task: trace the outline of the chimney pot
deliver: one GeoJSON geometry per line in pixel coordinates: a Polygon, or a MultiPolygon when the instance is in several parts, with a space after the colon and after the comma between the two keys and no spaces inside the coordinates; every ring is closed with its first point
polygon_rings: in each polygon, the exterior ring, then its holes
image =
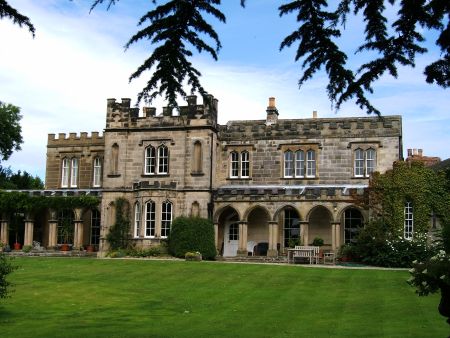
{"type": "Polygon", "coordinates": [[[423,156],[423,149],[418,149],[418,154],[419,156],[423,156]]]}
{"type": "Polygon", "coordinates": [[[317,117],[317,111],[314,110],[313,113],[313,119],[316,119],[317,117]]]}
{"type": "Polygon", "coordinates": [[[269,100],[269,105],[267,105],[271,108],[275,108],[275,97],[270,97],[269,100]]]}
{"type": "Polygon", "coordinates": [[[417,149],[418,148],[414,148],[413,151],[413,155],[417,155],[418,154],[417,149]]]}

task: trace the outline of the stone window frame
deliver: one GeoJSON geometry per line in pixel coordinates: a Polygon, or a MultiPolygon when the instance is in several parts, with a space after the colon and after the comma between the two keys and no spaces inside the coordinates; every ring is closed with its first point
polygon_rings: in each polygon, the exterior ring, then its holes
{"type": "Polygon", "coordinates": [[[403,237],[407,240],[412,240],[414,236],[414,207],[412,201],[406,201],[404,207],[404,233],[403,237]]]}
{"type": "Polygon", "coordinates": [[[382,148],[380,141],[364,141],[360,142],[354,141],[356,142],[350,142],[347,148],[351,149],[352,163],[352,177],[360,179],[362,178],[366,179],[370,178],[371,174],[376,171],[377,167],[379,148],[382,148]],[[363,156],[362,160],[361,158],[357,161],[362,161],[363,168],[359,166],[358,168],[362,169],[362,174],[357,174],[356,165],[357,160],[356,155],[358,151],[362,151],[363,156]],[[368,158],[369,151],[373,151],[374,158],[372,159],[368,158]],[[373,163],[372,165],[369,165],[369,161],[373,163]]]}
{"type": "Polygon", "coordinates": [[[156,203],[154,200],[150,199],[145,202],[144,206],[144,217],[145,223],[144,234],[144,238],[155,238],[156,236],[156,203]]]}
{"type": "Polygon", "coordinates": [[[173,219],[173,214],[174,204],[168,199],[161,203],[161,214],[160,233],[160,237],[162,238],[166,238],[169,236],[173,219]]]}
{"type": "Polygon", "coordinates": [[[61,174],[60,179],[60,187],[69,189],[78,188],[79,184],[80,156],[73,156],[67,155],[62,158],[61,162],[60,173],[61,174]],[[75,176],[73,171],[73,163],[77,163],[75,176]],[[67,161],[67,165],[63,164],[67,161]],[[73,179],[74,175],[76,179],[73,179]]]}
{"type": "Polygon", "coordinates": [[[238,179],[242,179],[246,180],[251,179],[252,175],[252,151],[255,147],[252,145],[231,145],[227,146],[228,160],[228,166],[229,164],[228,172],[228,178],[233,180],[238,179]],[[238,157],[234,160],[232,159],[235,154],[238,157]],[[237,175],[234,175],[234,171],[237,171],[237,175]],[[243,166],[243,163],[246,164],[246,167],[243,166]],[[247,158],[244,157],[248,154],[247,158]],[[234,166],[237,165],[237,167],[234,166]]]}
{"type": "Polygon", "coordinates": [[[281,144],[278,148],[281,152],[282,162],[281,171],[281,177],[284,179],[318,179],[318,167],[319,169],[318,159],[319,151],[321,148],[320,144],[316,143],[307,143],[305,144],[281,144]],[[292,152],[292,160],[293,166],[291,170],[292,172],[292,176],[286,175],[285,166],[285,153],[292,152]],[[314,175],[308,175],[309,163],[314,162],[313,171],[314,169],[314,175]],[[297,167],[299,162],[303,164],[303,176],[297,167]],[[314,155],[314,161],[308,160],[308,153],[312,152],[314,155]],[[302,153],[303,153],[303,160],[299,160],[296,155],[302,153]]]}
{"type": "Polygon", "coordinates": [[[138,200],[134,205],[134,231],[133,229],[134,236],[132,237],[137,238],[141,237],[140,236],[141,226],[141,206],[138,200]]]}
{"type": "Polygon", "coordinates": [[[170,151],[169,146],[164,142],[153,143],[147,144],[144,149],[143,172],[142,176],[160,176],[169,175],[170,151]],[[148,150],[153,149],[153,154],[148,155],[148,150]],[[166,149],[166,154],[162,154],[161,151],[162,149],[166,149]],[[153,164],[149,164],[149,160],[153,162],[153,164]],[[153,171],[146,169],[153,168],[153,171]],[[165,170],[161,170],[161,168],[165,168],[165,170]]]}

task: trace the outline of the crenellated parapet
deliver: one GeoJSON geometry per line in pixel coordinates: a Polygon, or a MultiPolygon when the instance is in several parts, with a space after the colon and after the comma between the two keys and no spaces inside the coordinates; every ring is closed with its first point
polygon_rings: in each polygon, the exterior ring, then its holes
{"type": "Polygon", "coordinates": [[[381,119],[374,117],[342,118],[338,119],[334,118],[290,119],[279,119],[274,123],[267,123],[267,120],[231,121],[225,125],[221,125],[219,129],[219,138],[223,141],[229,141],[247,139],[288,139],[297,138],[301,139],[324,138],[364,138],[390,136],[396,136],[401,134],[401,116],[386,116],[381,119]]]}
{"type": "Polygon", "coordinates": [[[54,133],[48,134],[48,138],[47,147],[56,147],[79,146],[83,146],[104,145],[104,137],[98,132],[91,132],[90,136],[87,132],[81,132],[80,134],[74,133],[68,133],[70,134],[62,133],[58,133],[58,137],[54,133]]]}
{"type": "Polygon", "coordinates": [[[201,126],[216,126],[217,122],[218,100],[211,95],[204,96],[202,105],[197,103],[197,95],[186,96],[187,105],[178,107],[178,110],[167,106],[162,108],[162,111],[158,111],[156,107],[143,107],[142,111],[136,108],[130,106],[131,100],[128,98],[122,98],[120,103],[115,99],[107,99],[107,106],[106,129],[126,129],[172,127],[201,126]]]}

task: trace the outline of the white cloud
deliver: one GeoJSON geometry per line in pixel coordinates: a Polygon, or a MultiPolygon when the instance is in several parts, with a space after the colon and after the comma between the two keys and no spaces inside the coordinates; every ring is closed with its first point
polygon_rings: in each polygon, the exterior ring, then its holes
{"type": "MultiPolygon", "coordinates": [[[[123,46],[136,28],[137,17],[125,9],[126,3],[118,2],[122,7],[106,12],[100,8],[89,15],[86,3],[79,1],[65,3],[55,0],[45,0],[38,3],[31,1],[21,1],[19,9],[31,18],[37,29],[36,39],[32,39],[30,32],[5,20],[0,21],[0,44],[8,46],[7,51],[0,54],[0,99],[21,106],[24,117],[22,122],[24,139],[23,150],[13,154],[7,165],[44,177],[47,134],[61,132],[100,131],[104,128],[107,97],[130,97],[134,100],[146,81],[145,77],[128,84],[128,77],[148,55],[148,45],[142,44],[131,47],[125,54],[123,46]]],[[[204,57],[196,57],[194,61],[203,75],[203,84],[219,101],[219,123],[234,119],[264,119],[269,96],[276,96],[280,118],[295,118],[310,117],[313,110],[317,110],[320,117],[365,116],[352,102],[346,103],[336,115],[332,109],[325,90],[327,80],[322,73],[306,84],[299,91],[297,82],[300,75],[300,64],[286,63],[285,56],[280,57],[277,50],[267,50],[274,55],[269,65],[259,63],[256,51],[252,63],[242,62],[238,51],[228,53],[224,61],[205,61],[204,57]]],[[[450,133],[448,127],[448,108],[450,104],[449,93],[425,84],[421,72],[428,60],[424,57],[418,60],[418,70],[402,69],[398,81],[384,76],[376,86],[372,101],[385,114],[402,114],[404,123],[404,148],[424,148],[426,154],[450,158],[450,150],[443,145],[450,143],[450,133]]],[[[157,99],[153,105],[160,110],[164,103],[162,99],[157,99]]]]}

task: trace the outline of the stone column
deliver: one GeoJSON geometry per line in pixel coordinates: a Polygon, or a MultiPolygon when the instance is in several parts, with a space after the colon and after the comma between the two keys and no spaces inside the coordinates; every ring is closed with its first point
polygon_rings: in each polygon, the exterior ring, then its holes
{"type": "Polygon", "coordinates": [[[7,220],[6,215],[2,215],[1,214],[2,218],[0,221],[0,243],[5,243],[3,244],[9,243],[9,234],[8,225],[9,225],[7,220]]]}
{"type": "Polygon", "coordinates": [[[239,242],[237,254],[239,256],[246,256],[248,255],[247,246],[247,231],[248,227],[247,222],[243,221],[239,222],[239,242]]]}
{"type": "Polygon", "coordinates": [[[274,221],[270,221],[268,222],[269,230],[269,248],[267,254],[267,256],[272,257],[277,257],[278,255],[277,245],[278,243],[278,222],[274,221]]]}
{"type": "Polygon", "coordinates": [[[340,244],[340,223],[338,222],[333,222],[332,224],[331,222],[332,240],[332,250],[335,251],[339,248],[340,244]]]}
{"type": "Polygon", "coordinates": [[[219,224],[218,223],[214,223],[214,229],[215,243],[215,247],[217,252],[219,252],[220,248],[219,247],[218,228],[219,224]]]}
{"type": "Polygon", "coordinates": [[[309,237],[308,239],[309,222],[305,221],[300,221],[300,228],[301,244],[306,246],[308,245],[309,237]]]}
{"type": "Polygon", "coordinates": [[[25,216],[25,222],[24,241],[24,245],[29,245],[31,246],[33,242],[34,221],[34,220],[31,214],[27,213],[25,216]]]}
{"type": "Polygon", "coordinates": [[[48,222],[49,228],[49,234],[48,247],[56,247],[57,243],[57,222],[58,224],[57,218],[57,214],[56,210],[50,210],[50,217],[48,222]]]}
{"type": "Polygon", "coordinates": [[[74,239],[73,248],[79,248],[83,246],[83,242],[84,226],[82,218],[82,210],[81,208],[77,208],[73,210],[75,216],[74,223],[74,239]]]}

